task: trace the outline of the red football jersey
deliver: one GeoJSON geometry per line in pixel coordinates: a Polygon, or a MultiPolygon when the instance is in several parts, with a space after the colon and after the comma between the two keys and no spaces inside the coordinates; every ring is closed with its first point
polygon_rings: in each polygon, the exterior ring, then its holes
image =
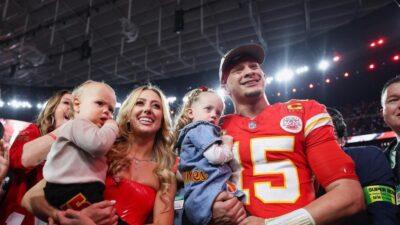
{"type": "Polygon", "coordinates": [[[266,218],[270,218],[282,215],[299,208],[303,207],[315,199],[314,182],[313,174],[315,173],[319,182],[325,186],[337,179],[344,178],[357,179],[354,170],[354,164],[340,148],[336,142],[333,129],[332,121],[324,106],[313,100],[292,100],[286,103],[279,103],[269,106],[254,119],[235,115],[229,115],[223,118],[222,129],[234,138],[234,146],[233,151],[242,167],[238,187],[246,193],[245,206],[251,215],[266,218]],[[331,156],[335,159],[333,163],[329,160],[331,156]],[[320,161],[322,153],[324,160],[320,161]],[[323,170],[320,174],[317,170],[323,170]],[[330,142],[334,144],[325,145],[330,142]]]}

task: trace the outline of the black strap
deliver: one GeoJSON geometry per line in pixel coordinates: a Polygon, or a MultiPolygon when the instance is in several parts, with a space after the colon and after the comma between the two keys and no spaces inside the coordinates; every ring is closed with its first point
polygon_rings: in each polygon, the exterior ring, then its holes
{"type": "Polygon", "coordinates": [[[400,145],[398,142],[395,147],[392,151],[395,151],[396,155],[395,156],[395,166],[393,170],[395,176],[396,184],[399,184],[400,182],[400,145]]]}

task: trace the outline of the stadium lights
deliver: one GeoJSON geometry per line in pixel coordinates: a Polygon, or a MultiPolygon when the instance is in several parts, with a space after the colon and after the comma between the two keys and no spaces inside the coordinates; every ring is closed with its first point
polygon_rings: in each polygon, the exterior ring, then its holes
{"type": "Polygon", "coordinates": [[[371,41],[369,45],[370,48],[374,48],[380,46],[378,45],[383,45],[385,43],[385,39],[384,38],[380,38],[377,40],[371,41]]]}
{"type": "Polygon", "coordinates": [[[369,46],[372,48],[376,47],[376,43],[375,42],[371,42],[369,46]]]}
{"type": "Polygon", "coordinates": [[[370,63],[368,66],[369,71],[370,70],[374,70],[376,67],[374,63],[370,63]]]}
{"type": "Polygon", "coordinates": [[[285,68],[278,72],[276,76],[275,75],[275,79],[279,82],[284,81],[288,81],[292,79],[294,74],[292,70],[290,69],[285,68]]]}
{"type": "Polygon", "coordinates": [[[32,106],[29,102],[25,101],[11,100],[13,101],[8,102],[7,105],[13,108],[31,108],[32,106]]]}
{"type": "Polygon", "coordinates": [[[268,76],[266,79],[266,83],[268,84],[273,83],[271,82],[275,79],[271,76],[268,76]]]}
{"type": "Polygon", "coordinates": [[[335,62],[336,62],[340,61],[341,57],[339,55],[335,55],[337,56],[334,56],[332,60],[335,62]]]}
{"type": "Polygon", "coordinates": [[[322,70],[323,71],[327,70],[328,69],[330,65],[328,61],[326,60],[321,60],[319,64],[318,65],[318,69],[322,70]]]}
{"type": "Polygon", "coordinates": [[[347,72],[345,72],[343,76],[345,77],[349,77],[349,73],[347,72]]]}
{"type": "MultiPolygon", "coordinates": [[[[8,106],[9,108],[18,109],[31,109],[33,104],[28,101],[12,100],[7,102],[7,105],[4,101],[0,100],[0,108],[3,108],[8,106]]],[[[43,109],[46,105],[46,101],[45,103],[42,103],[40,102],[36,104],[36,109],[39,110],[43,109]]],[[[120,108],[122,104],[123,103],[117,102],[116,103],[116,108],[120,108]]]]}
{"type": "Polygon", "coordinates": [[[226,97],[225,90],[221,88],[219,88],[217,89],[217,93],[221,98],[225,98],[226,97]]]}
{"type": "Polygon", "coordinates": [[[302,66],[298,68],[295,70],[296,75],[297,74],[301,74],[305,73],[309,71],[309,67],[307,66],[302,66]]]}
{"type": "Polygon", "coordinates": [[[392,58],[393,61],[399,61],[400,57],[400,55],[399,54],[395,54],[392,58]]]}
{"type": "Polygon", "coordinates": [[[176,100],[177,98],[174,96],[170,97],[167,97],[167,99],[168,103],[173,104],[176,100]]]}

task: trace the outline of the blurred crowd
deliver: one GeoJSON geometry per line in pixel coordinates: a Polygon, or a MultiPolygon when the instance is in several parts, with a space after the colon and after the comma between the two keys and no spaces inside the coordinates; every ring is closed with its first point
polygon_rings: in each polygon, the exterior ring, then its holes
{"type": "Polygon", "coordinates": [[[367,134],[388,131],[390,131],[390,129],[383,120],[381,110],[381,103],[377,100],[378,101],[366,102],[361,102],[357,104],[347,104],[344,106],[337,107],[342,113],[346,122],[348,130],[348,135],[351,136],[367,134]]]}

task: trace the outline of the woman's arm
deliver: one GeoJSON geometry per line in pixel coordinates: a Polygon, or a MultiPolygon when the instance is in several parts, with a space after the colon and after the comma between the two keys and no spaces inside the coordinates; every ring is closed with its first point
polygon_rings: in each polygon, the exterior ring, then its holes
{"type": "Polygon", "coordinates": [[[2,138],[1,140],[0,138],[0,201],[5,193],[3,190],[3,186],[6,178],[9,167],[9,162],[10,162],[9,158],[9,154],[8,150],[5,145],[2,138]]]}
{"type": "Polygon", "coordinates": [[[156,196],[153,212],[153,225],[173,225],[174,215],[174,202],[176,191],[176,180],[174,177],[169,191],[166,197],[164,195],[164,198],[168,200],[167,202],[163,201],[162,197],[163,197],[161,192],[159,190],[156,196]]]}
{"type": "Polygon", "coordinates": [[[9,153],[3,141],[3,139],[0,139],[0,182],[1,184],[5,177],[6,177],[9,165],[9,153]]]}
{"type": "Polygon", "coordinates": [[[58,210],[50,205],[46,200],[44,196],[44,192],[43,188],[45,187],[46,181],[43,179],[34,186],[27,192],[25,194],[22,200],[21,205],[26,209],[37,217],[44,221],[47,221],[49,217],[56,221],[57,221],[57,214],[58,210]]]}
{"type": "Polygon", "coordinates": [[[26,143],[23,145],[22,150],[21,164],[25,167],[27,168],[34,167],[42,163],[46,158],[48,153],[49,153],[51,146],[54,142],[56,140],[52,137],[54,136],[58,136],[56,134],[56,130],[52,132],[51,131],[52,136],[48,135],[44,135],[26,143]]]}

